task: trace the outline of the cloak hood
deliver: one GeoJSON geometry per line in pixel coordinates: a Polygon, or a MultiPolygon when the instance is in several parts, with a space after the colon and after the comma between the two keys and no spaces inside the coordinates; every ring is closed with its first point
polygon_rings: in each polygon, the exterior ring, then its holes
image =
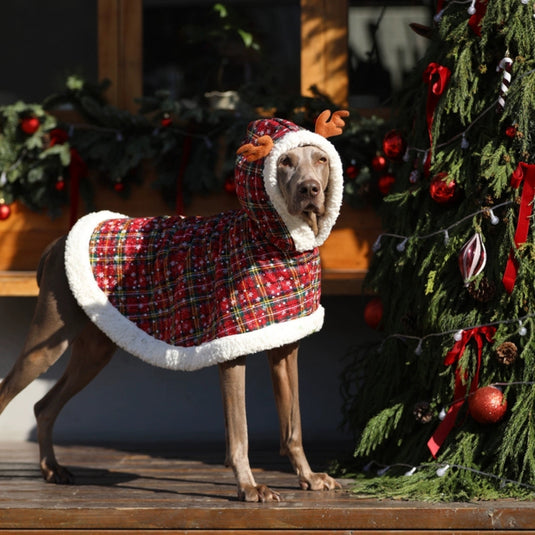
{"type": "Polygon", "coordinates": [[[302,128],[284,119],[273,118],[258,120],[250,123],[243,145],[250,143],[254,145],[258,138],[268,135],[273,141],[273,147],[265,158],[250,162],[243,156],[238,157],[235,170],[236,193],[241,204],[251,219],[256,221],[282,250],[302,252],[322,245],[330,233],[338,215],[343,195],[343,172],[341,160],[335,148],[325,137],[302,128]],[[325,193],[325,214],[319,221],[319,231],[316,236],[311,228],[301,217],[290,214],[277,183],[277,163],[281,155],[291,149],[308,145],[314,145],[325,151],[330,159],[330,173],[329,184],[325,193]]]}
{"type": "Polygon", "coordinates": [[[96,212],[83,217],[74,225],[67,238],[65,256],[66,273],[72,293],[91,320],[120,347],[151,364],[175,370],[193,370],[296,341],[319,330],[323,323],[324,311],[320,304],[320,264],[318,246],[324,242],[336,220],[342,199],[343,185],[342,165],[335,149],[325,138],[281,119],[264,119],[250,123],[244,145],[253,144],[262,136],[269,136],[274,143],[268,155],[252,161],[242,154],[237,157],[235,171],[236,189],[242,208],[210,217],[169,216],[133,218],[110,212],[96,212]],[[276,166],[279,156],[289,149],[304,145],[317,145],[330,156],[331,173],[326,194],[326,214],[319,219],[319,231],[316,236],[305,221],[289,214],[277,185],[276,166]]]}

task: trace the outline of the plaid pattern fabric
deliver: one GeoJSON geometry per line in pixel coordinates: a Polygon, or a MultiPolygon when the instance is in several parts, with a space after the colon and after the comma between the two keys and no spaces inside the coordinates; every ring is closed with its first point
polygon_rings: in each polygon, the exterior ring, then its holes
{"type": "Polygon", "coordinates": [[[131,219],[111,212],[96,212],[85,216],[76,223],[67,238],[65,250],[66,272],[73,295],[91,320],[119,346],[149,363],[171,369],[192,370],[252,353],[294,342],[319,330],[323,322],[323,309],[320,303],[320,265],[318,248],[326,239],[336,221],[343,195],[343,171],[341,161],[333,145],[321,136],[281,119],[264,119],[251,123],[243,143],[255,143],[256,138],[268,134],[275,143],[266,158],[249,163],[242,155],[236,159],[235,173],[236,192],[241,204],[241,209],[206,218],[167,216],[131,219]],[[325,213],[318,223],[318,234],[314,233],[300,216],[290,214],[277,183],[277,160],[286,151],[302,145],[314,145],[325,151],[330,159],[329,185],[326,191],[325,213]]]}
{"type": "MultiPolygon", "coordinates": [[[[244,211],[238,210],[207,218],[170,216],[129,219],[114,219],[102,222],[94,231],[90,243],[90,259],[95,279],[113,306],[148,334],[171,345],[186,347],[196,346],[228,335],[241,334],[308,315],[318,308],[320,296],[320,266],[318,248],[301,253],[282,250],[274,244],[262,221],[254,222],[244,211]]],[[[275,216],[273,228],[281,241],[289,242],[284,227],[275,216]]]]}

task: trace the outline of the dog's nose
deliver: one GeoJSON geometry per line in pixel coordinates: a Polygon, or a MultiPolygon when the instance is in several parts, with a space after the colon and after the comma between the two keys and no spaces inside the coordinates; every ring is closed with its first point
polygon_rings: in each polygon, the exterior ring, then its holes
{"type": "Polygon", "coordinates": [[[319,183],[313,180],[309,180],[300,184],[298,191],[303,197],[312,198],[316,197],[321,191],[319,183]]]}

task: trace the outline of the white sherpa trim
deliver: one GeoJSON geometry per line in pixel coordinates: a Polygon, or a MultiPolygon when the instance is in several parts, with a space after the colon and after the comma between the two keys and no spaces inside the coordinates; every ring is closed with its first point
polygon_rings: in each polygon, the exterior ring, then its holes
{"type": "Polygon", "coordinates": [[[276,141],[273,148],[265,159],[264,166],[264,186],[275,209],[279,214],[286,225],[293,239],[297,252],[310,250],[323,244],[329,235],[338,217],[343,196],[343,167],[339,154],[331,143],[323,136],[307,130],[287,132],[283,137],[276,141]],[[325,214],[318,221],[319,231],[317,237],[309,226],[301,217],[290,214],[277,182],[277,161],[283,153],[293,148],[305,145],[312,145],[317,146],[326,152],[330,160],[330,170],[329,183],[326,191],[325,214]]]}
{"type": "Polygon", "coordinates": [[[173,346],[150,336],[118,311],[110,302],[95,280],[89,258],[89,244],[93,231],[98,224],[106,220],[127,217],[116,213],[103,211],[86,215],[75,224],[67,237],[65,253],[65,264],[68,281],[73,295],[91,320],[96,325],[120,347],[150,364],[169,369],[190,371],[234,359],[242,355],[250,354],[295,342],[321,329],[324,318],[324,309],[320,306],[311,314],[307,316],[242,334],[228,336],[193,347],[183,347],[173,346]]]}

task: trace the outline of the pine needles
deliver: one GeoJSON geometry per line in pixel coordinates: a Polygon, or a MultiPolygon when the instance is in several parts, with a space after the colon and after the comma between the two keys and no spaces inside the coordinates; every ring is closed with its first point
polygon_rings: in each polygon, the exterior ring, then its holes
{"type": "Polygon", "coordinates": [[[370,468],[357,479],[355,492],[381,497],[427,500],[470,500],[503,497],[532,498],[535,488],[535,233],[531,216],[526,243],[517,241],[519,203],[533,203],[533,193],[526,202],[520,169],[531,170],[535,163],[533,124],[535,119],[535,23],[531,6],[506,0],[488,2],[478,24],[467,15],[464,3],[447,3],[427,52],[398,100],[403,104],[396,112],[396,127],[407,133],[408,158],[396,164],[396,189],[386,198],[382,210],[385,233],[377,245],[365,284],[379,296],[384,306],[382,343],[353,352],[344,374],[344,420],[356,436],[355,461],[343,469],[370,468]],[[479,387],[499,385],[508,406],[505,416],[486,424],[479,423],[469,408],[470,397],[479,387]],[[451,70],[451,76],[430,115],[428,86],[422,82],[422,74],[430,62],[451,70]],[[461,405],[451,430],[445,436],[434,459],[426,443],[441,425],[441,419],[457,401],[461,405]],[[477,273],[464,281],[458,265],[462,247],[477,231],[486,249],[471,253],[462,261],[480,265],[477,273]],[[429,185],[438,177],[456,184],[453,198],[432,197],[429,185]],[[510,293],[501,282],[507,265],[515,267],[515,279],[510,293]],[[509,360],[497,358],[506,346],[510,351],[509,360]],[[461,343],[467,329],[476,333],[461,343]],[[427,128],[431,120],[431,140],[427,128]],[[415,168],[420,178],[414,181],[415,168]]]}

